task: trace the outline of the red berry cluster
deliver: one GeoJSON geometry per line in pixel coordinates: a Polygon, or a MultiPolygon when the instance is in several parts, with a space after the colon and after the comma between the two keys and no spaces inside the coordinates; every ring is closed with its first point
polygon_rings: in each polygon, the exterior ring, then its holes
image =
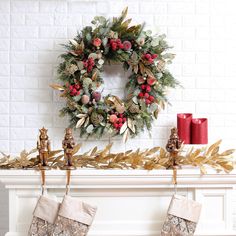
{"type": "Polygon", "coordinates": [[[115,51],[119,49],[123,49],[124,47],[124,46],[120,39],[110,39],[109,43],[113,51],[115,51]]]}
{"type": "Polygon", "coordinates": [[[83,61],[83,64],[85,68],[86,68],[88,73],[90,73],[92,70],[95,64],[94,59],[90,57],[91,58],[87,58],[89,59],[83,61]]]}
{"type": "Polygon", "coordinates": [[[148,93],[151,92],[151,86],[147,84],[146,85],[144,84],[141,85],[141,90],[142,90],[138,95],[139,98],[141,99],[145,99],[145,102],[147,105],[153,103],[154,101],[154,97],[148,93]]]}
{"type": "Polygon", "coordinates": [[[81,87],[79,84],[73,84],[75,85],[70,85],[69,88],[70,94],[71,96],[75,96],[80,95],[80,91],[81,87]]]}
{"type": "Polygon", "coordinates": [[[145,53],[144,55],[143,53],[142,59],[146,61],[151,64],[153,64],[155,57],[156,59],[158,55],[156,54],[145,53]]]}
{"type": "Polygon", "coordinates": [[[120,130],[124,123],[126,122],[127,118],[123,116],[125,115],[122,114],[118,114],[117,117],[116,121],[113,123],[113,127],[117,130],[120,130]]]}

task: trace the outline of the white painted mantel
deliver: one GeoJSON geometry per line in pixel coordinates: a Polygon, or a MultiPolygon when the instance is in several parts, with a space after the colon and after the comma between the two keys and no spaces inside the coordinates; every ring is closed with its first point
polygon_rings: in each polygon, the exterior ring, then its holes
{"type": "MultiPolygon", "coordinates": [[[[173,193],[172,178],[172,170],[166,170],[152,171],[148,172],[143,170],[99,170],[84,169],[72,171],[71,188],[71,195],[78,197],[87,202],[98,206],[98,211],[94,222],[88,236],[158,236],[165,217],[169,202],[173,193]]],[[[229,174],[217,174],[214,170],[209,170],[207,175],[201,176],[198,169],[184,169],[178,171],[178,193],[200,202],[203,204],[203,209],[197,230],[196,235],[202,236],[231,235],[236,235],[236,231],[233,231],[233,194],[236,183],[236,172],[229,174]]],[[[28,228],[32,218],[32,213],[38,197],[40,193],[40,173],[32,170],[0,170],[0,180],[9,191],[9,231],[5,236],[26,236],[28,228]]],[[[48,194],[54,196],[60,201],[63,196],[66,179],[66,175],[65,171],[57,171],[51,170],[46,172],[46,179],[48,194]]]]}

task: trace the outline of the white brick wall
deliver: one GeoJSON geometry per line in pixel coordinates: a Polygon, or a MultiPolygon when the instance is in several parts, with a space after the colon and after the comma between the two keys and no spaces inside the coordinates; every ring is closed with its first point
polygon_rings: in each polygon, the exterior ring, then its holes
{"type": "MultiPolygon", "coordinates": [[[[146,20],[148,27],[166,33],[170,42],[174,47],[174,51],[177,55],[176,59],[171,67],[173,73],[181,82],[185,89],[170,90],[170,99],[173,106],[168,106],[155,123],[153,130],[153,136],[151,140],[146,132],[134,140],[130,140],[125,146],[118,138],[114,139],[114,150],[122,150],[142,145],[144,140],[149,146],[165,144],[169,129],[175,122],[177,112],[193,112],[195,116],[209,117],[210,141],[214,141],[220,138],[224,140],[224,147],[235,147],[236,137],[236,78],[235,60],[236,50],[236,30],[235,0],[148,0],[144,1],[132,0],[83,0],[36,0],[0,0],[0,150],[14,154],[25,148],[32,148],[35,144],[38,128],[44,125],[49,128],[49,132],[54,146],[60,146],[66,119],[62,120],[57,115],[62,102],[55,93],[47,85],[55,79],[56,66],[58,62],[57,57],[62,50],[59,44],[74,36],[77,30],[88,24],[95,14],[102,14],[106,16],[118,15],[123,8],[128,5],[130,14],[136,24],[146,20]]],[[[110,69],[106,74],[106,90],[115,93],[122,91],[122,81],[110,69]],[[109,83],[110,77],[117,78],[117,84],[109,83]]],[[[6,228],[6,192],[0,191],[0,236],[6,228]]],[[[109,141],[91,141],[84,141],[84,150],[94,145],[102,146],[109,141]]]]}

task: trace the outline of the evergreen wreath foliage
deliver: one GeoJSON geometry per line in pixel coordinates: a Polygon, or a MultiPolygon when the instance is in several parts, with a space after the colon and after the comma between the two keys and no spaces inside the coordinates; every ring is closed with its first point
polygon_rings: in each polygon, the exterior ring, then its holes
{"type": "Polygon", "coordinates": [[[174,54],[167,52],[169,47],[165,39],[165,35],[153,35],[150,30],[145,31],[143,24],[135,25],[131,25],[131,19],[126,19],[128,9],[126,8],[119,17],[113,17],[113,19],[107,19],[102,16],[96,16],[92,22],[92,26],[87,26],[82,29],[74,39],[70,40],[68,44],[64,45],[66,52],[61,55],[62,61],[59,66],[58,71],[58,77],[62,84],[52,84],[53,88],[62,91],[61,96],[66,99],[66,105],[61,111],[61,115],[68,115],[70,118],[70,126],[76,128],[80,129],[81,136],[86,135],[88,136],[93,135],[100,137],[106,134],[112,135],[123,135],[125,141],[129,136],[133,137],[146,128],[150,131],[152,122],[167,102],[166,91],[167,88],[174,88],[178,83],[171,74],[166,67],[174,58],[174,54]],[[124,70],[130,70],[131,74],[126,85],[126,96],[124,100],[111,94],[102,97],[99,87],[103,84],[102,72],[104,68],[104,64],[118,63],[123,65],[124,70]]]}

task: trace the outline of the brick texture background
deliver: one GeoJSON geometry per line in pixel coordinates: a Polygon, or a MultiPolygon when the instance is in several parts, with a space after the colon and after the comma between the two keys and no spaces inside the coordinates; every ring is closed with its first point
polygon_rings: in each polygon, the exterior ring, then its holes
{"type": "MultiPolygon", "coordinates": [[[[134,23],[146,22],[146,26],[156,32],[166,33],[168,40],[177,56],[170,68],[175,77],[182,83],[184,89],[169,91],[169,96],[172,106],[168,106],[160,115],[153,128],[152,138],[145,132],[135,139],[123,144],[120,139],[114,139],[114,150],[118,151],[138,147],[150,147],[154,145],[164,145],[169,134],[169,130],[176,122],[176,112],[193,112],[196,117],[207,117],[209,121],[209,138],[211,142],[223,138],[225,147],[235,147],[236,139],[235,133],[236,129],[236,69],[235,64],[236,42],[236,29],[235,0],[125,0],[93,0],[60,0],[56,1],[48,0],[0,0],[0,150],[8,153],[15,154],[25,148],[34,148],[39,126],[47,126],[54,147],[60,146],[67,120],[58,117],[58,112],[63,103],[58,97],[57,93],[53,92],[48,85],[55,80],[58,61],[58,56],[62,51],[60,44],[75,36],[77,30],[88,24],[95,15],[113,16],[118,15],[125,6],[129,6],[129,16],[133,18],[134,23]]],[[[105,75],[105,91],[114,93],[122,96],[124,83],[128,75],[118,68],[106,69],[105,75]]],[[[6,191],[1,188],[0,193],[0,235],[2,236],[7,229],[7,198],[6,191]]],[[[84,150],[95,145],[103,147],[110,140],[78,140],[83,143],[84,150]]]]}

